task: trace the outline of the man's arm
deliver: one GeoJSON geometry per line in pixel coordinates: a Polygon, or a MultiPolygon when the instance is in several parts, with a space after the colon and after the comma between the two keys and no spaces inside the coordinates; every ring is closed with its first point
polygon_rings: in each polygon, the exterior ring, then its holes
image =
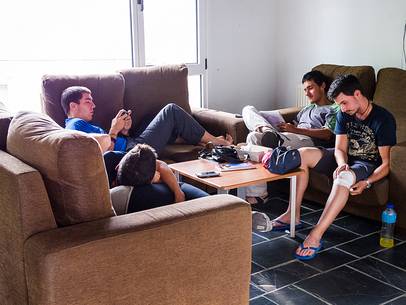
{"type": "Polygon", "coordinates": [[[305,135],[310,137],[319,139],[327,141],[331,139],[333,135],[333,133],[330,129],[326,128],[319,128],[315,129],[307,128],[299,128],[290,123],[283,123],[278,125],[279,130],[284,132],[288,132],[305,135]]]}
{"type": "Polygon", "coordinates": [[[90,135],[96,139],[100,146],[103,153],[107,151],[115,149],[114,148],[114,144],[112,140],[111,141],[111,136],[108,134],[98,134],[92,133],[88,135],[90,135]]]}
{"type": "Polygon", "coordinates": [[[348,141],[347,134],[336,135],[335,149],[334,154],[338,166],[336,170],[335,170],[333,174],[333,175],[334,180],[340,172],[345,170],[349,170],[350,169],[348,163],[347,165],[348,159],[348,154],[347,156],[348,148],[348,141]]]}
{"type": "Polygon", "coordinates": [[[160,173],[160,177],[162,181],[163,182],[168,185],[168,186],[174,194],[175,198],[175,202],[180,202],[185,201],[185,195],[181,189],[175,176],[171,169],[168,166],[165,162],[158,160],[156,162],[156,170],[160,173]]]}
{"type": "Polygon", "coordinates": [[[388,175],[390,170],[389,163],[390,165],[390,150],[391,146],[379,146],[378,149],[382,160],[382,164],[375,169],[371,176],[369,176],[366,180],[362,180],[358,182],[352,187],[351,191],[351,195],[356,195],[360,194],[367,188],[368,182],[372,184],[373,183],[380,180],[381,179],[388,175]]]}

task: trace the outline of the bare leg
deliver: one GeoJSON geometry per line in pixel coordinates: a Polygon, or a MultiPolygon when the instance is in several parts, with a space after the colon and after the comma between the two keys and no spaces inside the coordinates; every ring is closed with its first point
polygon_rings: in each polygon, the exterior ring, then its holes
{"type": "MultiPolygon", "coordinates": [[[[322,151],[317,148],[300,148],[299,151],[301,155],[301,161],[302,159],[301,168],[305,171],[297,176],[297,181],[296,204],[296,209],[295,213],[296,221],[295,219],[296,224],[300,222],[300,209],[305,191],[307,187],[309,179],[309,169],[314,168],[322,157],[322,151]]],[[[285,223],[290,223],[291,206],[289,204],[287,211],[274,220],[279,220],[285,223]]],[[[278,227],[278,224],[274,222],[274,227],[278,227]]]]}
{"type": "Polygon", "coordinates": [[[205,131],[200,141],[201,143],[206,144],[209,142],[211,142],[216,145],[230,145],[233,143],[233,139],[230,134],[226,134],[226,137],[222,136],[215,137],[206,131],[205,131]]]}
{"type": "MultiPolygon", "coordinates": [[[[349,192],[348,188],[343,186],[337,185],[333,185],[332,189],[323,212],[317,224],[309,234],[303,243],[304,247],[312,246],[313,247],[317,247],[320,245],[320,241],[323,235],[328,228],[333,222],[336,217],[344,207],[347,201],[349,196],[349,192]]],[[[306,256],[312,254],[314,250],[307,249],[301,250],[300,248],[295,252],[302,256],[306,256]]]]}

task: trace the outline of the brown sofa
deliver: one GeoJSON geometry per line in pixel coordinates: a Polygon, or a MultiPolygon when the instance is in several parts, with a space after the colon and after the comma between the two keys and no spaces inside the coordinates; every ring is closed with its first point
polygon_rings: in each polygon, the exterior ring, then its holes
{"type": "MultiPolygon", "coordinates": [[[[168,65],[152,67],[127,69],[114,73],[102,75],[44,75],[42,83],[42,99],[43,111],[55,120],[59,125],[64,126],[65,115],[60,104],[61,91],[70,86],[79,85],[85,86],[92,90],[92,94],[96,105],[94,123],[108,130],[114,115],[122,108],[131,109],[133,113],[134,125],[130,133],[137,128],[138,124],[146,117],[150,117],[156,114],[167,104],[172,102],[178,105],[191,115],[208,131],[216,136],[230,133],[236,143],[246,140],[241,137],[244,133],[245,127],[243,122],[232,114],[208,109],[191,109],[189,104],[187,79],[188,71],[185,65],[168,65]]],[[[197,153],[201,148],[200,146],[174,144],[167,147],[159,157],[173,163],[197,158],[197,153]]]]}
{"type": "MultiPolygon", "coordinates": [[[[397,226],[401,227],[406,229],[406,204],[403,203],[403,199],[406,198],[406,90],[406,71],[396,68],[384,68],[379,71],[375,82],[375,72],[373,68],[369,66],[345,66],[326,64],[322,64],[312,68],[322,72],[329,77],[334,78],[340,74],[352,74],[358,77],[365,90],[365,95],[375,103],[384,107],[390,111],[395,117],[397,124],[397,145],[392,148],[391,153],[390,175],[378,182],[374,183],[372,188],[364,191],[361,195],[355,196],[351,196],[344,210],[353,214],[363,216],[372,219],[380,220],[380,216],[385,204],[389,201],[394,202],[398,215],[398,219],[397,226]]],[[[311,171],[309,187],[304,195],[306,199],[324,204],[332,187],[332,179],[328,179],[324,176],[311,171]]],[[[280,109],[280,111],[287,121],[292,121],[298,112],[299,108],[293,107],[292,108],[280,109]]]]}
{"type": "Polygon", "coordinates": [[[65,130],[45,115],[22,112],[12,118],[6,113],[0,114],[0,205],[2,213],[0,218],[0,305],[115,304],[161,304],[165,305],[224,304],[247,305],[249,296],[251,245],[251,218],[250,207],[243,201],[231,195],[218,195],[122,216],[115,216],[108,191],[108,184],[101,154],[97,143],[92,137],[79,132],[65,130]]]}

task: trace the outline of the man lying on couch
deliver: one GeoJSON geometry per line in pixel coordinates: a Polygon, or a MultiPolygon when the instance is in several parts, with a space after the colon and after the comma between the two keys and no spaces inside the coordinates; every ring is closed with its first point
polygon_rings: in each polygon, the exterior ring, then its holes
{"type": "MultiPolygon", "coordinates": [[[[337,116],[337,121],[335,130],[336,136],[335,148],[303,148],[299,149],[302,161],[301,168],[305,171],[297,177],[296,218],[296,226],[300,225],[300,209],[304,193],[307,187],[309,176],[309,168],[334,178],[334,182],[323,212],[318,222],[297,250],[295,255],[297,259],[306,260],[314,258],[322,247],[322,236],[345,205],[350,195],[359,195],[373,183],[383,178],[389,174],[390,147],[396,144],[396,123],[392,114],[382,107],[372,103],[363,94],[363,90],[357,78],[352,75],[344,75],[338,77],[331,85],[328,93],[329,99],[334,99],[341,109],[337,116]]],[[[272,229],[272,226],[279,227],[290,222],[290,205],[286,212],[271,222],[265,213],[253,213],[253,226],[272,229]]]]}
{"type": "Polygon", "coordinates": [[[61,99],[61,105],[67,117],[65,124],[67,129],[77,130],[93,134],[104,152],[110,150],[121,151],[123,152],[128,151],[137,144],[147,144],[154,148],[158,155],[167,144],[182,140],[188,144],[196,144],[200,143],[205,144],[209,142],[220,145],[231,145],[233,140],[230,134],[225,137],[216,137],[207,132],[195,119],[178,106],[172,103],[163,108],[137,137],[129,137],[129,130],[132,126],[131,111],[120,110],[112,120],[112,124],[108,133],[101,128],[90,123],[93,117],[95,105],[89,88],[78,86],[73,86],[65,89],[62,94],[61,99]]]}
{"type": "MultiPolygon", "coordinates": [[[[201,142],[206,143],[210,141],[217,144],[231,145],[232,138],[215,137],[206,131],[188,114],[175,104],[169,104],[159,112],[145,130],[136,138],[127,137],[132,124],[131,111],[120,110],[117,115],[113,118],[110,130],[108,134],[101,128],[89,123],[93,117],[95,105],[89,89],[85,87],[73,86],[64,90],[61,99],[61,104],[67,116],[65,129],[77,130],[92,134],[99,143],[104,153],[104,160],[111,188],[117,175],[116,168],[120,161],[126,154],[126,150],[130,150],[139,143],[145,143],[156,146],[160,152],[167,143],[175,140],[179,136],[187,142],[193,144],[201,142]]],[[[129,198],[128,212],[132,212],[195,198],[206,196],[209,194],[185,183],[174,189],[173,184],[168,185],[168,180],[164,180],[159,183],[138,185],[133,192],[128,193],[129,198]]],[[[165,165],[160,161],[158,168],[164,169],[165,165]]]]}

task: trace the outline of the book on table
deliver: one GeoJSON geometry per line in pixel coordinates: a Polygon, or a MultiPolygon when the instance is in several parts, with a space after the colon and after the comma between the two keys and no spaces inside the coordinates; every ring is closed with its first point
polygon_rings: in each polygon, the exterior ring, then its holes
{"type": "Polygon", "coordinates": [[[256,167],[256,166],[250,163],[244,162],[242,163],[224,163],[218,164],[218,168],[223,172],[228,171],[233,171],[242,170],[255,169],[256,167]]]}

